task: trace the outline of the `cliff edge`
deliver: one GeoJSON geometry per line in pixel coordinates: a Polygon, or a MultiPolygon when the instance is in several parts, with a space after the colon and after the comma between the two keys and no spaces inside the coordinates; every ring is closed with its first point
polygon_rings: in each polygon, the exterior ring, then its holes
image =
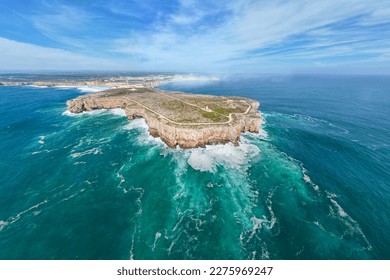
{"type": "Polygon", "coordinates": [[[205,95],[201,94],[190,94],[160,90],[145,87],[141,88],[113,89],[81,96],[67,101],[67,105],[70,112],[75,113],[97,109],[107,109],[120,108],[124,109],[129,119],[140,117],[144,118],[152,136],[159,137],[171,148],[178,146],[185,148],[203,147],[208,144],[224,143],[231,142],[237,145],[241,132],[258,132],[262,121],[258,108],[259,102],[247,98],[205,95]]]}

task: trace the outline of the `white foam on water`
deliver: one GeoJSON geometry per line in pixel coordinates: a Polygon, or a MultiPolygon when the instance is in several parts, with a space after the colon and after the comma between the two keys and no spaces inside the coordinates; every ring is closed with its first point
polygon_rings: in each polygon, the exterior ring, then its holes
{"type": "Polygon", "coordinates": [[[168,251],[168,255],[170,255],[173,247],[175,245],[175,241],[172,241],[170,245],[167,250],[168,251]]]}
{"type": "Polygon", "coordinates": [[[256,260],[256,257],[257,251],[252,251],[251,253],[252,257],[251,260],[256,260]]]}
{"type": "MultiPolygon", "coordinates": [[[[324,231],[326,231],[322,224],[321,225],[318,221],[314,221],[313,224],[317,226],[319,228],[324,231]]],[[[330,232],[331,235],[334,236],[334,234],[330,232]]]]}
{"type": "Polygon", "coordinates": [[[68,110],[64,111],[61,115],[73,117],[77,116],[86,115],[97,115],[109,111],[106,109],[95,109],[97,110],[85,111],[84,111],[80,113],[73,113],[68,110]]]}
{"type": "MultiPolygon", "coordinates": [[[[325,190],[326,197],[329,202],[330,216],[340,221],[344,225],[346,229],[342,235],[341,238],[346,235],[355,235],[359,236],[366,245],[365,246],[366,250],[371,250],[372,246],[367,239],[359,225],[341,206],[336,200],[338,195],[329,192],[325,190]]],[[[312,182],[311,178],[307,174],[307,170],[304,166],[302,162],[291,157],[284,153],[283,154],[289,159],[293,162],[295,162],[300,166],[303,180],[313,188],[320,197],[324,198],[319,186],[312,182]]],[[[318,221],[312,222],[321,229],[326,230],[318,221]]],[[[330,235],[335,236],[333,232],[328,232],[330,235]]]]}
{"type": "Polygon", "coordinates": [[[267,131],[261,128],[260,128],[258,133],[257,134],[260,138],[264,139],[268,139],[269,137],[267,131]]]}
{"type": "Polygon", "coordinates": [[[155,235],[154,243],[153,244],[152,249],[153,253],[156,247],[156,244],[159,238],[161,238],[161,233],[159,232],[158,231],[155,235]]]}
{"type": "MultiPolygon", "coordinates": [[[[135,236],[135,232],[132,236],[132,239],[130,251],[129,250],[130,258],[128,259],[133,260],[134,260],[134,250],[135,236]]],[[[136,232],[136,227],[135,230],[136,232]]]]}
{"type": "Polygon", "coordinates": [[[306,174],[304,174],[303,177],[304,181],[308,183],[312,182],[311,181],[310,177],[306,174]]]}
{"type": "MultiPolygon", "coordinates": [[[[167,150],[168,153],[172,154],[172,158],[176,163],[176,167],[174,171],[176,184],[176,189],[174,197],[173,196],[174,201],[178,201],[181,197],[185,197],[188,191],[185,182],[183,182],[183,175],[187,172],[187,168],[188,166],[186,160],[183,156],[183,155],[182,151],[177,149],[178,150],[167,150]]],[[[180,207],[177,207],[177,212],[179,211],[180,207]]]]}
{"type": "Polygon", "coordinates": [[[334,194],[327,191],[326,190],[327,197],[331,203],[330,208],[330,214],[334,217],[338,217],[351,232],[344,232],[343,236],[345,235],[349,235],[354,233],[358,235],[363,239],[366,244],[366,249],[368,250],[372,250],[372,246],[369,242],[359,225],[357,221],[356,221],[350,216],[347,213],[340,205],[335,199],[338,196],[334,194]]]}
{"type": "Polygon", "coordinates": [[[26,85],[26,87],[35,88],[48,88],[48,86],[33,85],[26,85]]]}
{"type": "Polygon", "coordinates": [[[82,189],[81,191],[73,194],[61,200],[62,201],[67,201],[78,195],[80,192],[84,192],[83,191],[82,189]]]}
{"type": "MultiPolygon", "coordinates": [[[[120,178],[120,181],[117,187],[120,188],[122,188],[122,184],[126,181],[123,175],[120,173],[125,166],[125,163],[118,171],[116,174],[116,176],[119,180],[120,178]]],[[[124,189],[124,192],[127,193],[127,190],[124,189]]]]}
{"type": "Polygon", "coordinates": [[[64,116],[68,116],[72,117],[78,115],[74,113],[73,113],[68,110],[65,111],[61,114],[64,116]]]}
{"type": "MultiPolygon", "coordinates": [[[[158,137],[153,137],[149,132],[149,128],[144,119],[142,118],[135,118],[137,119],[130,120],[128,124],[123,127],[123,129],[128,130],[138,130],[140,133],[136,138],[134,142],[136,145],[141,146],[148,146],[149,148],[146,155],[147,158],[151,156],[156,152],[156,148],[164,149],[168,146],[158,137]]],[[[165,153],[166,156],[169,153],[165,153]]],[[[161,152],[163,150],[160,150],[160,154],[161,152]]]]}
{"type": "MultiPolygon", "coordinates": [[[[77,192],[70,195],[62,199],[61,202],[63,201],[67,201],[75,197],[79,194],[84,192],[85,190],[86,189],[82,189],[78,191],[77,192]]],[[[70,189],[73,185],[72,186],[66,189],[65,191],[71,190],[70,189]]],[[[87,181],[89,182],[88,179],[87,181]]]]}
{"type": "Polygon", "coordinates": [[[180,219],[175,225],[172,229],[172,232],[175,232],[179,226],[183,221],[185,217],[185,215],[184,215],[185,213],[181,213],[181,217],[180,219]]]}
{"type": "Polygon", "coordinates": [[[127,116],[125,110],[121,108],[115,108],[113,109],[109,109],[108,112],[115,115],[122,116],[126,117],[127,116]]]}
{"type": "MultiPolygon", "coordinates": [[[[14,216],[8,218],[6,221],[2,220],[0,222],[0,231],[4,229],[7,226],[14,223],[19,220],[22,216],[33,210],[37,209],[42,205],[47,203],[48,201],[49,200],[45,200],[41,202],[36,204],[25,210],[20,212],[14,216]]],[[[37,210],[32,213],[39,211],[37,210]]]]}
{"type": "Polygon", "coordinates": [[[39,136],[39,138],[38,143],[42,145],[46,142],[44,142],[45,136],[39,136]]]}
{"type": "Polygon", "coordinates": [[[324,126],[330,128],[335,132],[339,132],[343,134],[350,134],[349,130],[343,127],[334,124],[326,120],[316,118],[308,115],[298,114],[292,114],[292,115],[280,113],[273,112],[271,113],[263,113],[263,115],[268,116],[280,117],[282,118],[295,120],[300,122],[303,124],[307,124],[313,127],[324,126]]]}
{"type": "Polygon", "coordinates": [[[97,109],[88,111],[84,111],[80,113],[73,113],[68,110],[66,110],[61,114],[64,116],[70,116],[70,117],[86,115],[96,115],[104,113],[107,113],[115,115],[127,117],[125,110],[121,108],[114,108],[112,109],[97,109]]]}
{"type": "Polygon", "coordinates": [[[304,164],[300,161],[290,156],[283,152],[280,153],[282,154],[288,158],[289,160],[298,164],[301,170],[303,180],[311,186],[317,193],[318,194],[320,193],[320,189],[319,186],[312,182],[311,178],[307,175],[307,171],[308,171],[304,166],[304,164]]]}
{"type": "Polygon", "coordinates": [[[76,86],[65,86],[57,85],[59,86],[54,86],[54,88],[59,89],[73,89],[78,87],[76,86]]]}
{"type": "Polygon", "coordinates": [[[76,149],[80,147],[85,144],[85,140],[84,139],[80,139],[78,144],[72,148],[72,152],[76,149]]]}
{"type": "Polygon", "coordinates": [[[70,155],[72,158],[76,158],[84,156],[90,154],[94,154],[94,155],[98,154],[102,154],[102,152],[100,148],[93,148],[82,152],[78,152],[70,154],[70,155]]]}
{"type": "MultiPolygon", "coordinates": [[[[242,141],[239,147],[231,144],[206,146],[205,148],[198,148],[186,150],[175,150],[178,165],[183,164],[189,168],[205,172],[216,173],[219,168],[224,170],[218,170],[218,174],[223,174],[221,177],[224,183],[219,184],[215,182],[205,182],[205,188],[218,187],[222,187],[221,193],[230,201],[226,206],[236,219],[237,223],[242,224],[244,228],[252,229],[252,224],[250,219],[253,215],[252,210],[252,204],[251,200],[255,195],[251,189],[251,185],[247,178],[247,169],[252,160],[260,151],[256,146],[245,141],[242,141]]],[[[182,187],[177,192],[177,197],[186,197],[184,205],[186,208],[189,204],[200,215],[208,212],[213,203],[205,196],[203,191],[195,198],[190,195],[186,195],[187,192],[191,194],[189,187],[186,183],[181,182],[184,177],[181,172],[177,172],[176,177],[182,187]]],[[[178,171],[179,167],[174,170],[178,171]]],[[[186,170],[181,167],[182,170],[186,170]]]]}
{"type": "Polygon", "coordinates": [[[254,157],[260,153],[260,149],[255,145],[242,141],[239,146],[235,146],[231,143],[225,144],[212,145],[208,145],[204,148],[197,148],[186,151],[189,155],[188,159],[188,163],[193,169],[205,172],[205,171],[213,173],[217,172],[217,166],[222,166],[229,169],[241,169],[248,165],[249,161],[254,157]]]}
{"type": "Polygon", "coordinates": [[[32,214],[35,216],[39,215],[41,212],[42,211],[34,211],[32,214]]]}
{"type": "Polygon", "coordinates": [[[156,150],[154,149],[157,148],[162,148],[167,147],[165,143],[158,137],[153,137],[149,132],[147,124],[145,129],[144,127],[141,128],[141,132],[137,137],[135,143],[140,146],[148,146],[149,148],[147,151],[147,157],[149,157],[153,155],[156,150]]]}
{"type": "Polygon", "coordinates": [[[103,91],[109,89],[110,89],[110,87],[104,86],[56,86],[53,88],[61,89],[65,89],[63,90],[70,89],[76,89],[83,93],[91,93],[103,91]]]}
{"type": "Polygon", "coordinates": [[[337,210],[338,214],[342,217],[344,218],[348,217],[348,215],[344,210],[334,199],[330,198],[330,200],[337,210]]]}
{"type": "Polygon", "coordinates": [[[96,115],[104,113],[108,111],[107,109],[96,109],[89,111],[85,111],[81,113],[77,114],[80,115],[96,115]]]}
{"type": "Polygon", "coordinates": [[[262,248],[262,254],[261,259],[270,259],[270,255],[269,252],[265,246],[263,247],[262,248]]]}
{"type": "Polygon", "coordinates": [[[148,126],[143,118],[135,118],[137,119],[130,120],[128,124],[123,127],[125,129],[129,130],[138,129],[142,129],[147,131],[148,130],[148,126]]]}
{"type": "Polygon", "coordinates": [[[301,168],[303,176],[303,180],[307,183],[312,186],[313,189],[317,192],[319,192],[319,187],[318,185],[313,183],[310,177],[306,174],[307,170],[307,169],[304,168],[302,164],[301,168]]]}
{"type": "Polygon", "coordinates": [[[139,193],[139,196],[136,201],[138,206],[139,206],[139,210],[135,213],[135,217],[134,218],[141,216],[143,212],[142,203],[142,198],[144,194],[145,190],[144,189],[140,187],[136,188],[132,187],[133,188],[130,188],[126,191],[135,191],[139,193]]]}
{"type": "Polygon", "coordinates": [[[277,188],[276,186],[269,194],[267,197],[266,201],[266,205],[269,212],[271,216],[271,220],[267,222],[269,222],[268,229],[272,229],[276,223],[277,221],[277,219],[273,210],[272,205],[272,198],[274,193],[277,188]]]}
{"type": "Polygon", "coordinates": [[[168,251],[168,255],[170,255],[174,246],[176,245],[178,240],[179,240],[180,236],[180,235],[179,233],[171,243],[167,250],[168,251]]]}
{"type": "Polygon", "coordinates": [[[248,239],[248,241],[253,238],[257,230],[262,228],[262,224],[264,223],[268,223],[268,221],[265,217],[264,215],[262,219],[260,218],[256,218],[258,217],[254,216],[249,220],[252,222],[253,226],[251,233],[251,234],[248,239]]]}
{"type": "Polygon", "coordinates": [[[162,143],[161,139],[160,138],[156,138],[150,135],[149,130],[149,128],[144,118],[136,118],[132,120],[129,120],[129,123],[123,127],[126,130],[137,130],[141,132],[141,133],[137,138],[137,143],[143,146],[150,144],[162,143]]]}
{"type": "Polygon", "coordinates": [[[250,230],[250,234],[247,240],[246,241],[247,243],[255,236],[257,232],[263,228],[263,226],[266,226],[267,229],[271,229],[275,223],[276,220],[272,211],[271,220],[268,220],[266,216],[264,214],[262,218],[259,218],[255,216],[253,216],[250,220],[253,226],[254,227],[250,230]]]}
{"type": "Polygon", "coordinates": [[[35,151],[31,153],[33,155],[43,153],[49,153],[53,151],[58,150],[58,149],[49,150],[45,149],[46,150],[35,151]]]}
{"type": "Polygon", "coordinates": [[[127,116],[125,110],[121,108],[114,108],[112,109],[96,109],[88,111],[84,111],[80,113],[73,113],[68,110],[64,111],[62,114],[62,115],[71,117],[85,115],[96,115],[104,113],[107,113],[120,116],[127,116]]]}
{"type": "Polygon", "coordinates": [[[110,87],[104,86],[80,86],[76,88],[81,92],[86,93],[90,93],[103,91],[109,89],[110,89],[110,87]]]}
{"type": "Polygon", "coordinates": [[[9,222],[2,220],[0,220],[0,231],[4,230],[2,229],[5,228],[9,223],[9,222]]]}
{"type": "Polygon", "coordinates": [[[193,169],[198,170],[204,172],[204,171],[208,171],[214,173],[216,172],[217,168],[216,169],[216,164],[211,157],[211,156],[201,150],[196,150],[191,153],[191,154],[187,162],[193,169]]]}
{"type": "Polygon", "coordinates": [[[112,140],[112,137],[101,137],[103,138],[93,139],[95,138],[89,139],[91,140],[87,143],[105,144],[108,143],[112,140]]]}
{"type": "MultiPolygon", "coordinates": [[[[206,222],[206,221],[201,219],[201,218],[196,215],[189,215],[189,218],[193,221],[194,221],[195,226],[194,229],[195,229],[199,232],[202,232],[203,230],[203,226],[206,222]]],[[[205,213],[206,213],[212,210],[210,207],[205,213]]],[[[200,216],[205,216],[205,214],[204,214],[200,216]]]]}
{"type": "MultiPolygon", "coordinates": [[[[148,135],[146,138],[146,140],[144,137],[140,137],[137,139],[139,143],[141,143],[143,145],[152,145],[156,147],[163,148],[163,147],[167,147],[165,143],[162,141],[160,137],[154,137],[149,134],[148,135]]],[[[152,152],[152,150],[149,151],[152,152]]]]}

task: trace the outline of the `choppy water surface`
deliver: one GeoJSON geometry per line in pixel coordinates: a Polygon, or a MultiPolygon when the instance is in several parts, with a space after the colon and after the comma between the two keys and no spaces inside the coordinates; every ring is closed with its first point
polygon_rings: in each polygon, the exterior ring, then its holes
{"type": "Polygon", "coordinates": [[[204,84],[172,83],[161,88],[194,92],[246,96],[260,101],[265,123],[260,134],[244,134],[238,147],[228,144],[187,150],[167,148],[161,141],[150,136],[142,119],[128,121],[121,110],[104,110],[74,115],[66,111],[65,101],[83,93],[76,89],[56,88],[0,87],[0,252],[0,259],[386,259],[390,257],[389,223],[390,195],[389,184],[390,180],[389,81],[381,78],[294,77],[228,80],[204,84]]]}

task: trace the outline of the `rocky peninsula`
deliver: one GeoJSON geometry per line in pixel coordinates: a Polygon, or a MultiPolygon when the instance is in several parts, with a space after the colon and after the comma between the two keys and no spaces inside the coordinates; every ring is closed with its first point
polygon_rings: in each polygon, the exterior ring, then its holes
{"type": "Polygon", "coordinates": [[[130,120],[139,117],[144,118],[152,136],[159,137],[171,148],[178,146],[185,148],[205,147],[204,145],[231,142],[237,146],[241,132],[258,132],[262,121],[258,108],[260,102],[242,97],[231,97],[184,93],[159,90],[149,87],[132,87],[128,88],[113,89],[81,96],[67,101],[69,112],[76,113],[98,109],[105,109],[122,108],[130,120]]]}

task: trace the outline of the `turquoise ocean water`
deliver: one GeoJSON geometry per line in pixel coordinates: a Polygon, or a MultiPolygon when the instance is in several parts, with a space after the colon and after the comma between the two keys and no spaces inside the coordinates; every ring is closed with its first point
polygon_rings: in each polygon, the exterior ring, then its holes
{"type": "Polygon", "coordinates": [[[150,136],[142,119],[128,121],[120,110],[98,111],[74,115],[66,111],[65,101],[85,93],[76,88],[0,87],[0,259],[390,259],[390,80],[383,77],[318,77],[314,76],[278,77],[231,78],[210,82],[187,82],[165,84],[160,88],[198,93],[247,96],[261,102],[261,111],[265,121],[260,134],[243,134],[238,148],[228,144],[188,150],[167,148],[161,141],[150,136]]]}

